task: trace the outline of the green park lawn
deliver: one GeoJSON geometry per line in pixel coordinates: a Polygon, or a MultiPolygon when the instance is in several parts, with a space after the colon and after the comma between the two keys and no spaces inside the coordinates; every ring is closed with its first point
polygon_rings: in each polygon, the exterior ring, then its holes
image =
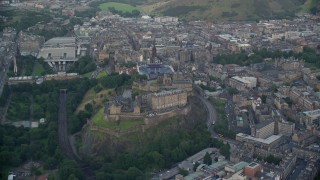
{"type": "Polygon", "coordinates": [[[98,73],[97,78],[98,79],[102,78],[107,76],[107,72],[106,71],[102,71],[98,73]]]}
{"type": "Polygon", "coordinates": [[[104,109],[102,108],[93,116],[92,121],[93,125],[104,128],[115,129],[126,130],[132,127],[133,127],[144,124],[143,120],[120,120],[120,122],[110,122],[105,120],[104,117],[104,109]]]}
{"type": "Polygon", "coordinates": [[[121,11],[124,12],[130,12],[130,14],[133,10],[137,10],[137,8],[131,5],[123,3],[112,2],[109,2],[101,4],[100,3],[99,8],[102,10],[109,10],[107,9],[112,7],[116,9],[115,10],[121,11]]]}
{"type": "Polygon", "coordinates": [[[32,76],[41,76],[42,74],[45,70],[41,64],[37,62],[36,62],[34,66],[33,73],[32,71],[32,76]]]}

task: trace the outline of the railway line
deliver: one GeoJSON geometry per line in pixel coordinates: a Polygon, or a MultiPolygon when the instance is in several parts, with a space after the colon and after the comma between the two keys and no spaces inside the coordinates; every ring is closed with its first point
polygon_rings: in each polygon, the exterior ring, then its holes
{"type": "Polygon", "coordinates": [[[59,145],[61,149],[66,155],[69,159],[76,161],[80,167],[86,178],[86,180],[95,180],[95,174],[90,168],[90,167],[83,162],[81,160],[73,151],[69,140],[67,122],[67,106],[66,108],[67,100],[67,90],[65,89],[60,89],[59,102],[59,110],[58,127],[59,141],[59,145]]]}

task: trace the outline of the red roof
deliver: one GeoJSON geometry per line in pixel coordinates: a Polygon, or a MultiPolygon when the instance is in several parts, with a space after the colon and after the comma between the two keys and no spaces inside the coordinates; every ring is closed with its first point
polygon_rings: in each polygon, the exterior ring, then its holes
{"type": "Polygon", "coordinates": [[[47,180],[48,176],[48,174],[44,174],[44,175],[39,176],[35,179],[38,180],[47,180]]]}

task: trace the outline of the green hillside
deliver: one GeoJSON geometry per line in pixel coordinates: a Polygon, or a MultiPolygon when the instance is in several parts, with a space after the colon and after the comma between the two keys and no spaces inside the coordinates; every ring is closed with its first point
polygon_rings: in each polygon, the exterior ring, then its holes
{"type": "Polygon", "coordinates": [[[192,20],[203,20],[220,21],[243,20],[250,20],[280,18],[289,18],[298,12],[309,12],[314,13],[320,11],[320,0],[104,0],[108,5],[113,4],[125,3],[133,6],[133,8],[151,15],[159,15],[176,16],[181,19],[192,20]]]}
{"type": "Polygon", "coordinates": [[[170,0],[168,1],[143,4],[142,9],[148,13],[160,15],[177,16],[183,19],[194,20],[202,19],[207,20],[222,20],[226,21],[231,20],[254,20],[258,19],[279,18],[284,18],[292,16],[295,12],[299,12],[301,10],[305,0],[182,0],[170,0]]]}

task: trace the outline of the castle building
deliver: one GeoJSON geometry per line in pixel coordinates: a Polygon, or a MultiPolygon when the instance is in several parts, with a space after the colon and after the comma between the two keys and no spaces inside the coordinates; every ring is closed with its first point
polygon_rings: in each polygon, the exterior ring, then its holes
{"type": "Polygon", "coordinates": [[[177,107],[181,107],[186,105],[187,103],[187,94],[186,92],[179,89],[175,89],[177,90],[165,91],[164,91],[157,93],[152,94],[151,99],[151,105],[153,110],[155,111],[159,111],[171,108],[177,107]]]}

